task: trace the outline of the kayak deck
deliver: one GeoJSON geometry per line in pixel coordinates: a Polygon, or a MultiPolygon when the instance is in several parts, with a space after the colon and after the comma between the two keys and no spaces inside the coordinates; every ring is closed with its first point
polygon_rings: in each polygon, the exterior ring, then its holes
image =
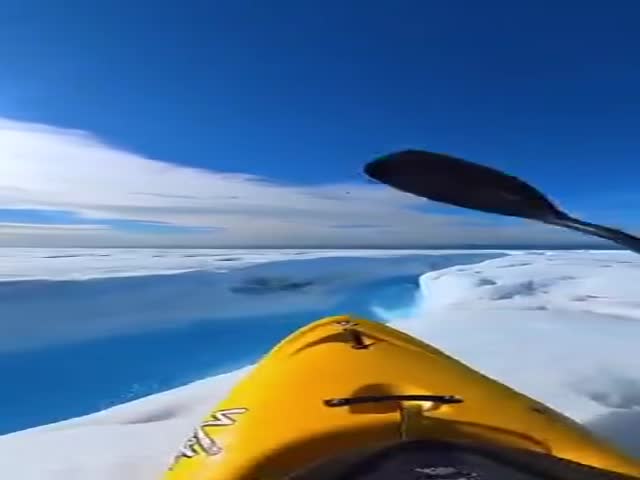
{"type": "Polygon", "coordinates": [[[494,444],[545,453],[604,469],[640,477],[640,465],[572,420],[542,404],[478,372],[431,346],[383,324],[353,317],[343,316],[322,319],[295,332],[273,349],[232,391],[201,424],[183,446],[167,476],[167,480],[266,479],[280,478],[308,464],[353,449],[368,448],[403,439],[437,439],[494,444]]]}

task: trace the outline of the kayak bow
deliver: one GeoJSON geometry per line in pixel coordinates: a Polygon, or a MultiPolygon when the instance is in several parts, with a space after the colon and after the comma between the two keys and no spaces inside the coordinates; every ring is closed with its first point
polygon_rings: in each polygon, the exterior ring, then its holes
{"type": "Polygon", "coordinates": [[[295,332],[273,349],[202,422],[181,448],[165,480],[268,480],[283,479],[306,466],[353,450],[376,447],[402,440],[430,439],[493,445],[554,456],[605,470],[640,477],[640,464],[600,439],[576,422],[546,406],[476,371],[432,346],[383,324],[343,315],[319,320],[295,332]]]}

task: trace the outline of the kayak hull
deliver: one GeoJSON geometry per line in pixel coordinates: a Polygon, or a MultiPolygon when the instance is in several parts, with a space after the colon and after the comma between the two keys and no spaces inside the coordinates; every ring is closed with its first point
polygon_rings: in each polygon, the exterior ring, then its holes
{"type": "Polygon", "coordinates": [[[221,480],[278,479],[317,461],[351,450],[369,448],[405,439],[435,439],[493,444],[545,453],[603,469],[640,477],[640,464],[598,438],[578,423],[542,404],[474,370],[430,345],[383,324],[353,317],[341,316],[319,320],[295,332],[273,349],[202,422],[181,448],[166,476],[166,480],[221,480]],[[403,399],[372,401],[343,406],[327,406],[327,400],[338,398],[374,398],[407,395],[454,396],[460,403],[403,399]]]}

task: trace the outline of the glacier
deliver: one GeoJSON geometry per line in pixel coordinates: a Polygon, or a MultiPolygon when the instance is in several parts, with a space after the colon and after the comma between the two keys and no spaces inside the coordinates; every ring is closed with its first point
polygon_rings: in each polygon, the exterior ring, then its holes
{"type": "Polygon", "coordinates": [[[630,253],[617,251],[288,251],[4,249],[0,272],[0,322],[5,333],[0,340],[0,369],[9,381],[9,395],[0,401],[4,435],[0,437],[0,469],[19,479],[159,479],[173,453],[192,427],[275,342],[305,323],[327,314],[352,313],[376,318],[434,344],[477,369],[562,411],[640,457],[640,358],[635,351],[640,332],[640,306],[635,287],[640,280],[640,260],[630,253]]]}

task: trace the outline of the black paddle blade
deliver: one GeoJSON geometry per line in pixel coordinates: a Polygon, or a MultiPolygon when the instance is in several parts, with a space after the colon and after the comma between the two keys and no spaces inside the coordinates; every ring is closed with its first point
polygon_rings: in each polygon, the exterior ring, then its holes
{"type": "Polygon", "coordinates": [[[366,165],[365,173],[372,178],[400,190],[435,201],[471,209],[498,214],[545,221],[565,216],[542,193],[520,179],[491,168],[447,155],[415,150],[407,150],[379,158],[366,165]]]}
{"type": "Polygon", "coordinates": [[[609,227],[586,222],[570,216],[556,207],[548,198],[532,186],[517,178],[492,168],[447,155],[417,150],[408,150],[395,153],[376,159],[365,166],[365,173],[371,178],[402,191],[435,201],[480,211],[535,220],[573,230],[612,241],[640,254],[640,239],[623,231],[609,227]]]}

